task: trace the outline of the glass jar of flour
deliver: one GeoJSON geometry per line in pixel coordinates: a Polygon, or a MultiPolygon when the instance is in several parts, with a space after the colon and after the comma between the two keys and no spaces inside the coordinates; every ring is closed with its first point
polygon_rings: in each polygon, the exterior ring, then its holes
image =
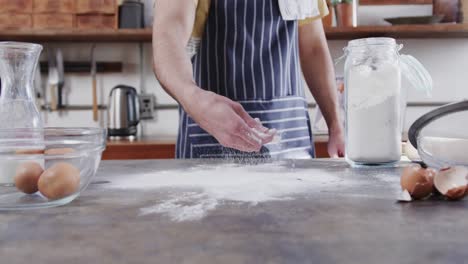
{"type": "Polygon", "coordinates": [[[411,56],[398,54],[403,46],[397,44],[394,38],[368,38],[350,41],[344,50],[346,58],[345,67],[345,99],[346,121],[346,159],[352,166],[371,165],[392,165],[401,159],[402,132],[406,107],[406,94],[402,86],[402,74],[407,77],[410,82],[415,88],[427,91],[432,90],[432,80],[429,74],[419,62],[411,56]]]}

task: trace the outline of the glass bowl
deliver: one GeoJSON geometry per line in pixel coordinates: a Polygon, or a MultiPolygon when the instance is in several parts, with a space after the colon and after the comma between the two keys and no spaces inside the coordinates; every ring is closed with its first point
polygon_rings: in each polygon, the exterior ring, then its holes
{"type": "Polygon", "coordinates": [[[411,144],[417,148],[420,157],[427,166],[439,169],[455,166],[468,166],[468,100],[450,104],[435,109],[422,116],[411,126],[408,134],[411,144]]]}
{"type": "Polygon", "coordinates": [[[30,209],[59,206],[69,203],[79,196],[82,191],[89,185],[97,170],[106,144],[106,130],[99,128],[46,128],[44,129],[0,130],[0,137],[0,186],[0,210],[30,209]],[[45,172],[41,174],[40,179],[44,176],[48,169],[59,163],[65,163],[77,168],[73,170],[67,170],[57,173],[57,177],[48,178],[48,186],[61,189],[60,184],[72,174],[75,176],[73,187],[59,197],[47,198],[40,190],[32,194],[23,193],[15,185],[15,180],[18,168],[27,164],[35,163],[41,166],[45,172]],[[42,135],[32,141],[29,135],[42,135]],[[79,173],[79,181],[77,181],[76,173],[77,169],[79,173]]]}

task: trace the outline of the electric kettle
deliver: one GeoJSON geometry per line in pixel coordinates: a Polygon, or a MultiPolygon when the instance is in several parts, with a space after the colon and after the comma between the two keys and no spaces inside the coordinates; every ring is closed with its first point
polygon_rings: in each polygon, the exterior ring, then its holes
{"type": "Polygon", "coordinates": [[[123,85],[118,85],[111,90],[109,98],[108,113],[108,137],[131,137],[137,135],[137,126],[140,120],[139,113],[139,101],[136,89],[132,87],[123,85]]]}

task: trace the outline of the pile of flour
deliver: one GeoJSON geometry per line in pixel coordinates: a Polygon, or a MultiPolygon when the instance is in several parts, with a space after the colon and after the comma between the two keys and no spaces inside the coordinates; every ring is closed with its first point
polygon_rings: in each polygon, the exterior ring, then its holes
{"type": "Polygon", "coordinates": [[[229,165],[203,165],[184,170],[172,170],[149,173],[143,173],[127,178],[120,178],[113,181],[108,187],[129,190],[139,190],[166,189],[173,190],[172,194],[167,199],[158,201],[152,206],[141,209],[141,215],[156,213],[165,214],[175,221],[183,221],[198,220],[202,218],[211,210],[215,209],[220,203],[233,202],[256,204],[269,201],[292,199],[294,195],[313,190],[323,190],[329,187],[335,191],[343,180],[326,171],[318,169],[293,169],[277,164],[245,165],[233,164],[229,165]]]}

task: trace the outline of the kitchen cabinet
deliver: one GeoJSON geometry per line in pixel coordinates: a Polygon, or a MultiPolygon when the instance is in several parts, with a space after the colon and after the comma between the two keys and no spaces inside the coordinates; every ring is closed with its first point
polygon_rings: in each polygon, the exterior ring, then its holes
{"type": "Polygon", "coordinates": [[[103,154],[103,160],[125,160],[132,159],[130,160],[141,159],[171,159],[175,158],[175,139],[163,139],[151,137],[146,137],[138,139],[132,141],[130,140],[109,140],[107,144],[106,149],[103,154]]]}
{"type": "Polygon", "coordinates": [[[117,13],[117,0],[76,0],[76,10],[78,14],[108,14],[113,15],[117,13]]]}
{"type": "Polygon", "coordinates": [[[36,29],[70,29],[74,27],[75,25],[75,16],[72,14],[33,14],[33,27],[36,29]]]}
{"type": "Polygon", "coordinates": [[[16,29],[24,27],[32,27],[32,15],[30,14],[17,14],[13,16],[10,14],[6,14],[0,13],[0,29],[16,29]]]}
{"type": "Polygon", "coordinates": [[[0,0],[0,13],[32,13],[33,9],[33,0],[0,0]]]}
{"type": "MultiPolygon", "coordinates": [[[[175,158],[175,139],[164,139],[152,137],[146,137],[138,139],[132,141],[128,140],[108,140],[107,147],[103,154],[103,160],[122,160],[155,159],[171,159],[175,158]]],[[[328,136],[315,136],[315,147],[317,158],[324,158],[328,157],[327,145],[328,141],[328,136]]]]}
{"type": "Polygon", "coordinates": [[[89,15],[78,15],[76,16],[77,22],[77,28],[80,29],[97,29],[95,28],[104,29],[114,29],[118,28],[118,20],[116,15],[98,15],[93,14],[89,15]]]}
{"type": "Polygon", "coordinates": [[[34,0],[33,5],[33,12],[36,13],[62,13],[71,14],[75,13],[76,9],[75,8],[75,0],[34,0]]]}

